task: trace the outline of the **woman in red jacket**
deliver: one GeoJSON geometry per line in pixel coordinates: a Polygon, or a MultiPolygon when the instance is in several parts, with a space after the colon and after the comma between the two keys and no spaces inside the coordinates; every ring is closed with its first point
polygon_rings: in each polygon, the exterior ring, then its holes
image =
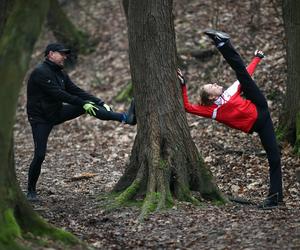
{"type": "Polygon", "coordinates": [[[276,140],[275,134],[266,99],[254,81],[251,77],[256,67],[264,56],[263,51],[256,51],[255,56],[246,69],[240,56],[235,50],[230,42],[230,38],[228,34],[210,29],[203,32],[211,38],[227,62],[235,72],[238,80],[232,84],[229,88],[223,91],[223,87],[217,84],[205,84],[201,89],[200,100],[200,104],[196,105],[189,103],[186,86],[186,82],[179,69],[177,74],[182,86],[182,93],[185,110],[189,113],[214,119],[228,126],[242,131],[248,133],[257,132],[260,138],[262,144],[267,154],[269,164],[270,182],[269,194],[260,207],[263,208],[270,208],[278,206],[279,203],[283,202],[282,179],[280,153],[276,140]],[[243,92],[244,97],[240,96],[243,92]]]}

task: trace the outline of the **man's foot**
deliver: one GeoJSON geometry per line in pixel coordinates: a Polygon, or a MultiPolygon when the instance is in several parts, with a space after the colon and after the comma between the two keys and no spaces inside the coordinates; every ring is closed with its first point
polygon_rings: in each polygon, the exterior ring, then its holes
{"type": "Polygon", "coordinates": [[[262,203],[263,204],[258,205],[258,208],[261,209],[270,209],[277,208],[279,206],[284,204],[282,198],[279,198],[279,197],[278,193],[274,193],[276,194],[269,195],[262,203]]]}
{"type": "Polygon", "coordinates": [[[136,125],[137,123],[135,112],[135,102],[133,98],[130,105],[130,106],[127,112],[125,113],[124,114],[124,121],[122,121],[126,124],[132,125],[136,125]]]}
{"type": "Polygon", "coordinates": [[[28,191],[27,194],[27,200],[32,202],[36,202],[40,200],[38,199],[36,191],[28,191]]]}
{"type": "Polygon", "coordinates": [[[211,29],[207,29],[203,32],[210,38],[211,38],[217,47],[220,47],[226,43],[230,38],[230,37],[227,33],[219,31],[218,31],[211,29]]]}

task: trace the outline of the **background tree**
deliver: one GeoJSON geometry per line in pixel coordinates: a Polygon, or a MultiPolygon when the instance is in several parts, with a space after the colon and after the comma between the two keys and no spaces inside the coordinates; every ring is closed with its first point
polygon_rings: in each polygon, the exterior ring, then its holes
{"type": "Polygon", "coordinates": [[[300,5],[299,1],[295,0],[283,0],[283,14],[284,24],[286,36],[287,64],[287,87],[285,99],[282,112],[281,112],[279,125],[280,137],[281,140],[285,140],[289,142],[295,146],[295,150],[299,155],[300,151],[300,73],[299,69],[300,65],[300,5]]]}
{"type": "Polygon", "coordinates": [[[79,242],[71,234],[55,228],[47,223],[38,216],[27,202],[18,184],[16,179],[13,155],[13,128],[19,90],[26,72],[34,44],[38,37],[45,17],[48,9],[49,2],[36,0],[28,1],[15,0],[9,10],[5,12],[5,18],[1,18],[1,23],[5,19],[0,42],[0,76],[1,80],[0,87],[0,119],[1,123],[0,130],[0,249],[18,249],[23,248],[14,241],[29,232],[34,235],[46,235],[53,239],[57,239],[71,243],[79,242]]]}
{"type": "Polygon", "coordinates": [[[124,174],[115,187],[114,191],[123,191],[117,199],[121,203],[140,195],[145,195],[142,216],[152,210],[165,208],[173,204],[173,197],[183,201],[198,202],[190,191],[198,191],[198,195],[213,200],[222,200],[222,195],[213,181],[210,171],[206,168],[200,155],[191,137],[185,113],[181,99],[181,91],[176,75],[177,66],[175,36],[172,8],[173,0],[157,0],[142,2],[138,0],[130,0],[129,5],[128,20],[129,54],[138,122],[137,132],[129,163],[124,174]]]}
{"type": "Polygon", "coordinates": [[[70,20],[67,16],[57,0],[50,0],[50,6],[47,17],[47,23],[54,35],[58,41],[64,44],[71,49],[72,55],[67,62],[69,66],[75,66],[77,59],[77,55],[80,53],[86,53],[90,51],[92,45],[89,40],[87,34],[80,30],[76,28],[74,24],[70,20]]]}
{"type": "MultiPolygon", "coordinates": [[[[133,88],[131,80],[130,82],[123,87],[116,96],[115,99],[118,102],[129,101],[133,96],[133,88]]],[[[129,0],[122,0],[122,5],[125,17],[128,25],[128,14],[129,4],[129,0]]]]}

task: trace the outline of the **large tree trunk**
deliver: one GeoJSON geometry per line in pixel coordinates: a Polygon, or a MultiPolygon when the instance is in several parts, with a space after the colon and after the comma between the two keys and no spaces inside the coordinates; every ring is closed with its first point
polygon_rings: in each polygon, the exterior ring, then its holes
{"type": "Polygon", "coordinates": [[[74,66],[77,61],[77,55],[80,53],[86,53],[92,51],[92,44],[89,42],[87,34],[76,28],[64,12],[57,0],[50,0],[50,6],[49,11],[47,17],[47,22],[54,35],[58,41],[64,44],[72,50],[71,58],[70,56],[67,61],[67,66],[74,66]]]}
{"type": "Polygon", "coordinates": [[[199,202],[193,196],[191,191],[198,191],[197,195],[210,199],[223,201],[223,197],[214,182],[211,173],[205,166],[191,137],[185,113],[181,99],[181,91],[176,75],[176,52],[175,35],[171,0],[159,0],[147,1],[131,0],[129,4],[129,53],[138,124],[137,133],[131,155],[130,162],[124,174],[115,187],[115,191],[123,191],[117,200],[122,202],[140,195],[146,195],[142,212],[142,216],[155,208],[159,209],[168,207],[173,204],[173,198],[184,201],[199,202]]]}
{"type": "Polygon", "coordinates": [[[299,69],[300,65],[300,2],[296,0],[283,0],[283,14],[285,29],[287,44],[286,43],[287,57],[287,86],[286,95],[282,112],[281,113],[279,126],[280,136],[280,140],[286,140],[295,146],[296,151],[300,153],[299,147],[300,145],[300,77],[300,73],[299,69]]]}
{"type": "Polygon", "coordinates": [[[48,8],[48,1],[43,1],[35,0],[29,1],[15,0],[4,27],[0,42],[0,119],[1,123],[0,130],[0,249],[17,249],[21,248],[15,240],[30,231],[33,235],[48,235],[54,238],[70,242],[76,242],[75,237],[68,233],[57,229],[43,221],[30,207],[20,189],[16,179],[13,154],[13,127],[19,90],[26,72],[34,44],[38,37],[48,8]]]}

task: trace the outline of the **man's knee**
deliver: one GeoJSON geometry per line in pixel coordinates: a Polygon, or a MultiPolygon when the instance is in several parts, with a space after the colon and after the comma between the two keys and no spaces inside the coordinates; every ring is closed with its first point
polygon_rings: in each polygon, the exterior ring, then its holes
{"type": "Polygon", "coordinates": [[[40,164],[44,161],[46,153],[45,151],[39,151],[41,152],[36,152],[34,156],[34,160],[35,162],[40,164]]]}

